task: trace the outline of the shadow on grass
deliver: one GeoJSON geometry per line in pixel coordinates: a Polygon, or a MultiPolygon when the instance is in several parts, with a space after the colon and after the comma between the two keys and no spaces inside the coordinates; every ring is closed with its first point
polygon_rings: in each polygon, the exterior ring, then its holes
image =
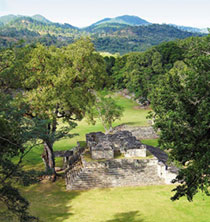
{"type": "Polygon", "coordinates": [[[131,212],[119,213],[114,215],[114,219],[112,219],[105,222],[144,222],[144,220],[140,218],[139,211],[129,211],[131,212]]]}
{"type": "Polygon", "coordinates": [[[68,219],[70,220],[71,215],[73,215],[72,210],[71,201],[75,198],[80,195],[80,192],[74,191],[66,191],[65,183],[63,179],[59,179],[55,183],[49,182],[43,183],[31,186],[28,188],[22,190],[22,192],[24,196],[30,203],[30,211],[31,215],[38,217],[39,217],[40,222],[48,222],[46,221],[59,222],[68,219]]]}

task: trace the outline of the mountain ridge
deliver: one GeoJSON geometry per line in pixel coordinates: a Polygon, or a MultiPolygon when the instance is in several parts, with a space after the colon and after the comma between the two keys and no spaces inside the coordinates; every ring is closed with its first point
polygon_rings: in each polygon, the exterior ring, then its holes
{"type": "MultiPolygon", "coordinates": [[[[95,27],[95,26],[107,23],[108,24],[121,24],[133,26],[138,26],[145,25],[156,24],[157,23],[152,23],[145,20],[137,16],[133,15],[123,15],[112,18],[105,18],[98,21],[86,27],[82,28],[77,27],[67,23],[55,23],[49,20],[43,16],[39,14],[36,14],[32,16],[28,16],[20,15],[9,14],[9,15],[0,16],[0,23],[4,25],[7,24],[13,20],[14,20],[21,17],[28,17],[41,22],[48,24],[54,24],[67,25],[83,30],[87,29],[91,27],[95,27]]],[[[188,26],[184,26],[173,24],[168,24],[166,25],[170,25],[182,30],[190,32],[209,33],[208,32],[207,28],[200,28],[188,26]]],[[[167,23],[162,23],[165,24],[167,23]]]]}
{"type": "Polygon", "coordinates": [[[181,30],[176,27],[164,24],[160,25],[147,22],[147,21],[135,16],[119,16],[114,19],[106,18],[97,22],[92,25],[85,28],[78,28],[66,23],[62,24],[52,22],[41,15],[27,16],[23,16],[7,15],[9,16],[0,17],[0,47],[6,47],[11,46],[13,40],[13,42],[23,39],[28,43],[32,43],[39,42],[46,45],[56,45],[59,47],[66,45],[83,36],[89,36],[92,40],[95,46],[98,51],[106,51],[112,53],[118,52],[122,54],[133,51],[143,51],[150,47],[151,47],[165,41],[169,41],[177,39],[181,39],[193,36],[200,36],[203,34],[190,32],[181,30]]]}
{"type": "Polygon", "coordinates": [[[106,23],[116,23],[128,25],[134,26],[145,25],[151,24],[151,23],[137,16],[125,15],[121,16],[120,16],[113,18],[105,18],[96,22],[96,23],[91,24],[89,27],[98,25],[106,23]]]}
{"type": "Polygon", "coordinates": [[[43,22],[49,24],[50,23],[54,23],[52,22],[51,21],[47,19],[43,16],[39,14],[34,14],[36,15],[31,16],[32,18],[38,21],[43,22]]]}

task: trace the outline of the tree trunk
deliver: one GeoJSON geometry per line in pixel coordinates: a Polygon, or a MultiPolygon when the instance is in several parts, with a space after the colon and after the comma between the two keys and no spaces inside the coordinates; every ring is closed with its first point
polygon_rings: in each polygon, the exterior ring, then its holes
{"type": "Polygon", "coordinates": [[[53,147],[53,143],[52,145],[49,141],[45,141],[44,144],[44,151],[42,155],[42,158],[45,164],[46,170],[46,172],[51,174],[52,176],[51,178],[53,182],[54,181],[56,180],[55,163],[54,155],[52,147],[53,147]]]}
{"type": "Polygon", "coordinates": [[[45,166],[45,169],[46,173],[50,171],[49,162],[48,158],[48,154],[45,148],[45,146],[43,152],[41,156],[45,166]]]}
{"type": "MultiPolygon", "coordinates": [[[[46,128],[47,129],[46,134],[50,137],[46,139],[43,139],[44,143],[44,150],[42,155],[42,159],[44,162],[46,170],[46,174],[47,173],[51,175],[51,180],[54,182],[56,179],[55,162],[54,154],[53,150],[54,136],[56,131],[57,125],[56,118],[53,118],[52,122],[47,125],[46,128]]],[[[56,111],[56,115],[58,113],[57,109],[56,111]]]]}

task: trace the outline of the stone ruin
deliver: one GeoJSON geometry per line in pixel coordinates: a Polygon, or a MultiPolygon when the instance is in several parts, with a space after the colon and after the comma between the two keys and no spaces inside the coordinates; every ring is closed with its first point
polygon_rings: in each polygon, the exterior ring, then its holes
{"type": "Polygon", "coordinates": [[[127,131],[131,132],[133,136],[135,136],[137,140],[146,139],[155,139],[159,138],[158,134],[155,131],[152,126],[132,126],[124,124],[117,126],[110,132],[115,133],[121,131],[127,131]]]}
{"type": "Polygon", "coordinates": [[[87,134],[86,139],[87,145],[90,149],[92,159],[113,159],[115,153],[119,153],[124,155],[126,157],[146,157],[146,146],[144,145],[133,136],[132,135],[129,131],[120,131],[114,134],[105,134],[101,132],[87,134]]]}
{"type": "Polygon", "coordinates": [[[178,169],[167,165],[167,161],[168,157],[166,153],[157,148],[143,144],[133,136],[131,132],[127,131],[120,131],[113,134],[106,134],[99,132],[86,134],[86,147],[82,147],[79,145],[69,152],[58,154],[64,157],[64,163],[66,170],[66,186],[67,190],[84,190],[99,187],[97,188],[102,188],[124,186],[133,186],[159,184],[170,184],[172,180],[176,177],[178,169]],[[89,157],[87,160],[87,153],[89,157]]]}

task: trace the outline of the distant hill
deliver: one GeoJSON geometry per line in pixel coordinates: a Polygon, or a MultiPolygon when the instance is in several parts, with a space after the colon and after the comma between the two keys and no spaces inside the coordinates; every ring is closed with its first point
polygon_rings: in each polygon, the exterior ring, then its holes
{"type": "Polygon", "coordinates": [[[95,33],[93,42],[94,41],[97,51],[106,51],[112,53],[118,52],[122,54],[133,51],[143,51],[147,49],[152,46],[160,44],[161,42],[170,41],[178,39],[182,39],[193,36],[202,36],[202,34],[196,33],[192,33],[184,31],[168,25],[151,24],[147,26],[127,26],[111,32],[107,32],[95,33]]]}
{"type": "Polygon", "coordinates": [[[95,23],[90,26],[95,26],[106,23],[124,24],[127,25],[135,26],[146,25],[150,24],[149,22],[136,16],[124,15],[125,16],[121,16],[113,18],[106,18],[95,23]]]}
{"type": "Polygon", "coordinates": [[[33,16],[32,17],[32,18],[38,21],[48,24],[53,23],[47,19],[43,16],[38,14],[37,14],[33,16]]]}
{"type": "Polygon", "coordinates": [[[136,16],[131,16],[127,15],[114,18],[106,18],[95,23],[88,27],[80,29],[69,24],[63,23],[65,24],[55,23],[50,21],[41,15],[27,16],[17,15],[0,16],[0,47],[8,47],[22,39],[27,43],[33,43],[40,42],[46,45],[55,45],[59,47],[66,45],[83,36],[89,36],[93,41],[97,50],[113,53],[118,52],[122,54],[133,51],[143,51],[162,42],[186,38],[192,36],[200,36],[203,34],[181,30],[181,28],[170,25],[162,25],[152,24],[136,16]]]}
{"type": "Polygon", "coordinates": [[[19,18],[27,18],[25,17],[31,18],[33,19],[47,24],[52,23],[52,22],[47,19],[43,16],[38,14],[30,17],[30,16],[17,15],[9,14],[11,15],[1,16],[0,19],[0,23],[4,24],[5,25],[19,18]]]}
{"type": "Polygon", "coordinates": [[[0,17],[0,47],[9,47],[13,44],[16,44],[19,40],[23,40],[27,43],[34,43],[39,42],[46,45],[54,45],[61,46],[66,45],[73,42],[75,38],[79,38],[80,32],[77,27],[67,24],[54,23],[48,20],[44,17],[40,15],[36,15],[31,17],[27,16],[17,15],[19,16],[12,15],[4,16],[0,17]]]}
{"type": "Polygon", "coordinates": [[[9,14],[11,15],[1,16],[0,19],[0,24],[1,22],[4,26],[5,25],[21,16],[17,15],[9,14]]]}
{"type": "Polygon", "coordinates": [[[51,22],[43,17],[44,18],[36,16],[31,17],[25,16],[21,16],[13,20],[8,23],[7,24],[8,27],[14,26],[18,28],[23,28],[21,27],[35,29],[39,29],[38,26],[42,26],[47,28],[44,29],[49,29],[49,31],[53,31],[50,29],[54,29],[52,27],[64,29],[78,29],[78,28],[66,23],[65,24],[55,23],[51,22]]]}
{"type": "Polygon", "coordinates": [[[116,31],[120,29],[128,27],[128,25],[120,23],[100,23],[96,25],[92,25],[88,27],[81,29],[87,32],[96,33],[108,33],[116,31]]]}
{"type": "Polygon", "coordinates": [[[206,33],[207,34],[208,33],[208,29],[206,28],[200,29],[202,28],[198,28],[186,26],[181,26],[173,24],[168,24],[179,29],[185,31],[196,33],[206,33]]]}
{"type": "Polygon", "coordinates": [[[28,29],[27,30],[38,33],[40,35],[48,35],[70,37],[76,36],[80,35],[79,32],[78,28],[73,26],[69,24],[65,24],[55,23],[51,22],[43,17],[42,17],[38,15],[32,17],[24,16],[19,16],[16,18],[12,20],[3,26],[4,30],[7,28],[9,29],[11,28],[15,28],[19,31],[28,29]]]}

